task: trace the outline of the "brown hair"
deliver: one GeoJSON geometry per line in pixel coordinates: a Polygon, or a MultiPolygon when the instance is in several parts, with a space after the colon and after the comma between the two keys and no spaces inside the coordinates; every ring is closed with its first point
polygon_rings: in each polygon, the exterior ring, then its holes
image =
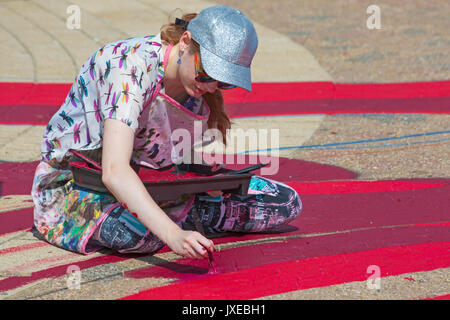
{"type": "MultiPolygon", "coordinates": [[[[222,93],[220,89],[218,89],[212,93],[208,92],[202,95],[202,96],[210,109],[210,114],[208,120],[208,128],[217,128],[222,134],[223,140],[223,144],[226,145],[226,130],[231,128],[231,122],[224,108],[224,101],[222,93]]],[[[178,43],[181,37],[186,30],[185,27],[177,25],[174,23],[169,23],[162,26],[160,30],[161,34],[161,39],[175,45],[178,43]]],[[[189,21],[197,16],[197,13],[189,13],[183,15],[181,19],[187,21],[189,21]]],[[[193,44],[197,51],[200,49],[199,44],[192,39],[193,44]]]]}

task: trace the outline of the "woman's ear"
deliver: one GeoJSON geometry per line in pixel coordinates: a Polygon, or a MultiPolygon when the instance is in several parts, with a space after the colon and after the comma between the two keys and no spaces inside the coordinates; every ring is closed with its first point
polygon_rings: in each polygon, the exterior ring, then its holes
{"type": "Polygon", "coordinates": [[[185,31],[181,37],[180,40],[180,50],[183,51],[184,51],[188,48],[192,46],[192,39],[191,34],[189,31],[185,31]]]}

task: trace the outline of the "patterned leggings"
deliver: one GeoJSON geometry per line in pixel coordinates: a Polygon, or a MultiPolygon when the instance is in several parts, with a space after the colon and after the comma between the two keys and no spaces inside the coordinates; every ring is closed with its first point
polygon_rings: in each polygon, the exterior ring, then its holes
{"type": "MultiPolygon", "coordinates": [[[[302,202],[296,191],[283,183],[258,176],[252,176],[247,196],[232,195],[227,198],[219,197],[215,199],[204,194],[197,194],[191,207],[184,218],[178,222],[179,226],[186,230],[196,230],[192,212],[193,207],[195,207],[205,232],[207,236],[225,232],[243,232],[247,233],[267,231],[291,221],[299,215],[302,209],[302,202]]],[[[97,229],[89,241],[89,245],[106,247],[122,253],[136,252],[154,253],[163,247],[164,243],[151,233],[132,215],[122,207],[118,207],[109,214],[97,229]]]]}

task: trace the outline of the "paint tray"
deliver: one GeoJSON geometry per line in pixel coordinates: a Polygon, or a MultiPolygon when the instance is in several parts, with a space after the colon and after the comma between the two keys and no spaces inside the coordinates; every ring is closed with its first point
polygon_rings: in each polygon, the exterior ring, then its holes
{"type": "MultiPolygon", "coordinates": [[[[267,164],[261,164],[249,167],[239,170],[234,170],[223,168],[212,173],[212,166],[195,164],[181,164],[159,169],[152,169],[141,166],[132,166],[136,172],[151,196],[156,201],[161,201],[174,200],[183,194],[190,194],[201,193],[213,190],[221,190],[225,193],[231,193],[246,196],[248,191],[251,178],[254,174],[249,171],[258,169],[267,164]]],[[[101,168],[84,161],[76,162],[69,162],[75,182],[79,186],[102,192],[108,192],[106,186],[102,183],[101,176],[101,168]]]]}

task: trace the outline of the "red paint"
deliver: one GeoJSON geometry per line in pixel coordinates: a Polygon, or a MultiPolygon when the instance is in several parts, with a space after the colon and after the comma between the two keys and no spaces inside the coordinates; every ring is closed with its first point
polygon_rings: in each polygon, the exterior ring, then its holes
{"type": "MultiPolygon", "coordinates": [[[[356,179],[358,175],[348,170],[341,168],[324,164],[294,159],[278,158],[280,170],[277,174],[266,177],[268,178],[283,182],[296,181],[314,181],[347,179],[356,179]]],[[[32,183],[34,174],[39,161],[28,162],[0,163],[0,169],[1,195],[16,194],[29,194],[32,187],[32,183]]],[[[253,164],[250,160],[249,155],[244,155],[244,160],[245,164],[226,164],[226,167],[232,169],[240,169],[253,164]]],[[[260,176],[260,169],[253,172],[260,176]]],[[[233,161],[236,163],[237,159],[233,161]]]]}
{"type": "MultiPolygon", "coordinates": [[[[327,165],[293,159],[279,158],[279,164],[282,169],[275,175],[266,177],[279,181],[295,181],[301,180],[305,181],[312,180],[343,179],[349,179],[356,178],[357,175],[347,170],[327,165]],[[302,171],[297,169],[302,167],[302,171]]],[[[1,195],[16,194],[29,194],[32,187],[34,173],[39,162],[34,160],[34,162],[16,163],[0,163],[0,171],[1,195]]],[[[0,216],[0,234],[8,233],[26,229],[33,225],[33,207],[9,212],[2,213],[0,216]]],[[[226,167],[232,169],[240,169],[254,163],[249,162],[249,155],[244,155],[245,164],[227,164],[226,167]]],[[[156,170],[151,170],[156,181],[155,174],[156,170]]],[[[259,174],[261,170],[256,170],[254,174],[259,174]]],[[[189,176],[181,176],[185,178],[189,176]]]]}
{"type": "Polygon", "coordinates": [[[59,263],[63,263],[69,259],[74,258],[75,254],[68,251],[64,251],[65,253],[61,255],[55,256],[50,256],[32,260],[32,261],[23,264],[19,264],[9,268],[3,270],[4,272],[13,273],[18,273],[26,271],[26,270],[43,268],[41,266],[47,266],[54,265],[59,263]]]}
{"type": "Polygon", "coordinates": [[[132,215],[136,218],[138,218],[138,214],[134,212],[131,212],[132,215]]]}
{"type": "MultiPolygon", "coordinates": [[[[364,99],[307,100],[281,101],[246,102],[245,105],[241,103],[230,103],[225,106],[229,118],[254,117],[289,116],[323,114],[327,115],[344,114],[362,114],[366,113],[383,114],[405,114],[414,113],[437,114],[446,114],[450,113],[450,98],[445,97],[441,98],[419,98],[397,99],[364,99]]],[[[4,112],[0,112],[0,124],[7,125],[40,125],[45,126],[54,114],[59,108],[59,106],[0,106],[0,108],[8,108],[4,112]]]]}
{"type": "Polygon", "coordinates": [[[160,182],[163,181],[170,181],[170,182],[179,180],[200,179],[204,178],[208,179],[209,177],[202,175],[190,172],[184,172],[184,174],[176,174],[173,169],[162,171],[140,168],[138,175],[143,181],[155,182],[156,181],[160,182]]]}
{"type": "MultiPolygon", "coordinates": [[[[338,255],[382,248],[391,245],[394,240],[397,245],[407,246],[420,244],[424,242],[450,242],[450,235],[447,227],[437,227],[431,234],[426,227],[419,228],[407,227],[376,228],[365,230],[350,230],[344,233],[321,235],[310,237],[301,237],[261,244],[244,246],[220,251],[215,254],[218,273],[228,273],[258,267],[262,265],[327,256],[338,255]]],[[[155,266],[151,266],[125,273],[125,277],[138,278],[160,277],[164,278],[178,279],[178,283],[208,277],[208,265],[206,261],[181,258],[176,261],[155,266]]],[[[241,240],[249,240],[235,237],[226,242],[241,240]]],[[[223,239],[215,239],[216,244],[223,239]]],[[[271,234],[272,238],[278,236],[271,234]]]]}
{"type": "Polygon", "coordinates": [[[407,280],[415,282],[415,279],[411,277],[404,277],[405,280],[407,280]]]}
{"type": "Polygon", "coordinates": [[[364,281],[368,279],[367,269],[368,265],[379,265],[381,272],[381,277],[396,275],[410,272],[425,271],[448,267],[450,263],[450,242],[430,243],[411,246],[398,246],[345,254],[337,256],[329,256],[271,264],[208,277],[196,280],[178,283],[146,290],[139,293],[122,298],[124,300],[156,299],[174,300],[221,299],[246,300],[298,290],[327,286],[356,281],[364,281]],[[407,255],[411,259],[404,259],[407,255]]]}
{"type": "MultiPolygon", "coordinates": [[[[223,92],[226,103],[260,102],[270,100],[305,100],[339,98],[396,98],[448,97],[450,90],[450,81],[412,82],[401,83],[355,84],[335,83],[328,81],[317,81],[319,82],[252,83],[252,91],[248,92],[240,88],[223,92]]],[[[64,101],[71,88],[72,83],[43,83],[21,82],[0,82],[0,90],[2,94],[0,98],[0,106],[31,105],[51,105],[60,106],[64,101]]]]}
{"type": "MultiPolygon", "coordinates": [[[[396,243],[413,244],[420,243],[424,241],[450,241],[448,229],[440,227],[434,228],[431,234],[426,227],[420,228],[405,228],[368,230],[310,238],[292,239],[294,245],[286,245],[286,243],[278,243],[266,244],[257,246],[267,246],[264,255],[266,262],[254,258],[257,249],[253,246],[239,248],[240,252],[233,253],[233,249],[216,252],[215,259],[219,273],[228,272],[237,268],[247,268],[273,262],[281,262],[296,259],[306,259],[324,255],[342,254],[342,253],[365,250],[368,248],[368,241],[372,243],[369,248],[377,248],[388,245],[395,239],[396,243]],[[233,266],[233,259],[238,259],[239,263],[233,266]],[[285,251],[279,249],[285,248],[285,251]]],[[[157,277],[178,278],[188,280],[197,279],[205,276],[208,271],[207,262],[203,260],[181,259],[175,262],[125,273],[125,276],[137,278],[142,277],[157,277]]],[[[10,277],[0,281],[0,291],[10,290],[44,278],[58,277],[66,274],[66,269],[72,263],[35,272],[30,276],[10,277]]],[[[125,255],[116,254],[114,255],[107,255],[77,262],[81,269],[88,268],[99,265],[111,263],[139,257],[139,255],[129,254],[125,255]]],[[[226,242],[252,239],[254,237],[261,238],[277,236],[273,234],[253,235],[249,235],[214,239],[216,244],[226,242]]],[[[166,246],[159,253],[170,251],[166,246]]]]}
{"type": "MultiPolygon", "coordinates": [[[[182,174],[177,174],[173,168],[168,170],[161,171],[152,169],[149,169],[141,167],[139,170],[138,175],[141,180],[145,182],[161,182],[166,181],[170,182],[183,180],[196,179],[210,179],[210,177],[203,175],[191,172],[185,172],[182,174]]],[[[93,172],[102,172],[98,169],[93,168],[86,163],[75,163],[70,163],[75,167],[88,169],[93,172]]],[[[220,176],[226,176],[225,174],[220,176]]]]}
{"type": "Polygon", "coordinates": [[[423,300],[450,300],[450,294],[446,295],[438,296],[422,299],[423,300]]]}
{"type": "Polygon", "coordinates": [[[450,222],[444,222],[440,223],[425,223],[415,224],[411,226],[445,226],[450,227],[450,222]]]}
{"type": "Polygon", "coordinates": [[[40,161],[35,161],[33,162],[22,162],[0,163],[0,174],[1,192],[0,196],[14,194],[30,194],[32,186],[33,178],[36,168],[40,161]]]}
{"type": "Polygon", "coordinates": [[[0,213],[0,235],[13,232],[22,230],[27,229],[33,226],[33,208],[27,208],[23,209],[15,210],[12,211],[0,213]]]}
{"type": "MultiPolygon", "coordinates": [[[[342,185],[335,186],[340,193],[333,192],[333,182],[318,185],[304,181],[355,179],[357,174],[335,167],[297,160],[287,160],[282,158],[280,162],[281,172],[269,178],[285,182],[297,182],[294,186],[302,197],[304,209],[300,217],[293,221],[282,235],[287,235],[334,231],[365,227],[379,227],[398,224],[409,224],[409,227],[395,227],[352,232],[330,236],[320,236],[297,241],[289,240],[286,251],[274,244],[250,246],[246,249],[228,250],[217,254],[215,258],[219,263],[219,284],[223,276],[237,274],[236,278],[232,277],[221,283],[224,294],[246,291],[237,285],[242,284],[251,291],[253,284],[250,280],[261,286],[266,285],[264,272],[253,274],[255,270],[270,265],[274,266],[267,275],[282,276],[283,270],[277,264],[289,264],[294,259],[321,260],[323,256],[339,253],[329,266],[323,264],[324,280],[341,267],[341,274],[346,275],[346,261],[352,269],[349,257],[367,249],[377,248],[362,260],[366,263],[379,253],[380,247],[395,244],[417,244],[426,241],[448,241],[449,180],[441,179],[419,180],[410,180],[414,185],[381,182],[375,185],[364,182],[346,182],[342,185]],[[262,258],[254,251],[262,248],[266,251],[262,258]],[[443,184],[419,189],[426,184],[443,184]],[[240,278],[246,271],[250,276],[240,278]]],[[[449,113],[448,86],[450,82],[442,82],[382,85],[341,85],[328,82],[287,84],[254,84],[252,93],[236,90],[225,92],[226,103],[231,117],[263,115],[274,115],[274,109],[280,114],[394,112],[449,113]]],[[[10,84],[0,84],[2,94],[0,102],[9,111],[1,113],[0,122],[9,124],[16,123],[46,124],[62,103],[71,87],[65,84],[59,85],[10,84]]],[[[35,167],[38,162],[0,164],[2,194],[29,194],[35,167]]],[[[28,229],[32,222],[32,210],[2,213],[0,217],[0,233],[28,229]]],[[[35,272],[29,277],[11,277],[0,281],[0,289],[15,288],[35,280],[65,274],[68,265],[35,272]]],[[[205,267],[193,265],[190,273],[183,273],[186,269],[173,272],[173,276],[187,283],[212,279],[205,267]]],[[[406,269],[419,268],[427,258],[432,258],[433,254],[415,257],[415,247],[408,254],[391,256],[400,267],[407,263],[406,269]]],[[[125,257],[106,256],[76,263],[85,267],[127,259],[134,257],[129,254],[125,257]]],[[[272,237],[274,234],[248,234],[217,239],[217,243],[272,237]]],[[[19,250],[34,249],[30,247],[2,249],[5,254],[19,250]]],[[[308,279],[297,276],[291,285],[296,281],[308,284],[308,279]]],[[[162,278],[172,274],[165,268],[160,268],[162,278]]],[[[144,277],[156,271],[152,270],[139,270],[144,277]]],[[[274,290],[279,290],[284,281],[281,277],[280,284],[273,283],[274,290]]],[[[320,277],[310,277],[309,281],[321,280],[320,277]]],[[[200,293],[200,288],[194,286],[194,293],[200,293]]],[[[192,260],[186,260],[186,264],[193,264],[192,260]]],[[[169,251],[165,246],[160,252],[169,251]]],[[[343,276],[335,281],[346,280],[343,276]]],[[[268,288],[272,280],[269,276],[268,288]]]]}
{"type": "Polygon", "coordinates": [[[344,181],[339,181],[308,182],[289,182],[287,184],[297,190],[298,194],[332,194],[355,193],[389,192],[402,191],[446,186],[445,184],[437,183],[416,182],[396,180],[361,181],[363,180],[353,181],[344,181]]]}
{"type": "MultiPolygon", "coordinates": [[[[68,267],[74,264],[72,261],[71,263],[55,267],[45,269],[40,271],[34,272],[29,276],[12,276],[5,279],[0,280],[0,291],[5,291],[17,288],[25,285],[32,282],[47,278],[58,277],[65,275],[68,267]]],[[[106,255],[82,261],[77,261],[76,265],[83,269],[105,264],[113,263],[125,260],[136,257],[136,255],[124,255],[117,254],[113,255],[106,255]]]]}
{"type": "Polygon", "coordinates": [[[66,83],[43,83],[21,82],[0,82],[0,91],[2,94],[0,97],[0,106],[33,105],[53,105],[58,106],[62,104],[70,90],[72,84],[66,83]]]}
{"type": "Polygon", "coordinates": [[[3,249],[0,250],[0,255],[12,253],[15,253],[28,250],[37,248],[41,247],[50,246],[50,244],[46,242],[42,241],[43,242],[37,242],[9,248],[3,249]]]}
{"type": "MultiPolygon", "coordinates": [[[[450,81],[435,82],[397,83],[385,84],[336,84],[329,82],[265,83],[253,83],[251,93],[239,88],[223,92],[227,111],[230,117],[283,115],[294,114],[322,114],[355,113],[450,113],[449,101],[450,81]]],[[[7,112],[0,112],[0,123],[7,124],[15,124],[46,125],[52,116],[64,101],[72,84],[52,84],[10,83],[0,83],[0,107],[8,108],[7,112]]]]}
{"type": "Polygon", "coordinates": [[[239,88],[222,92],[226,103],[244,103],[253,102],[276,101],[302,100],[325,99],[329,99],[333,97],[334,93],[334,85],[332,82],[325,81],[321,82],[296,82],[274,83],[252,83],[252,91],[248,92],[243,89],[239,88]]]}
{"type": "Polygon", "coordinates": [[[415,98],[393,99],[344,99],[280,101],[250,102],[243,103],[226,104],[226,111],[230,118],[245,117],[265,117],[276,116],[326,114],[326,115],[345,114],[359,114],[370,113],[393,114],[414,113],[437,114],[446,114],[450,113],[450,97],[440,97],[436,98],[415,98]]]}
{"type": "MultiPolygon", "coordinates": [[[[307,161],[295,159],[290,159],[282,157],[268,157],[254,159],[249,155],[241,155],[243,160],[243,164],[238,164],[239,158],[235,155],[230,161],[226,159],[226,156],[223,157],[225,167],[234,170],[238,170],[260,162],[267,162],[275,164],[278,162],[278,172],[272,175],[264,175],[264,177],[283,182],[296,181],[313,181],[349,179],[355,179],[359,176],[357,174],[348,170],[333,166],[307,161]]],[[[261,169],[251,171],[256,175],[261,176],[261,169]]],[[[200,157],[203,153],[199,153],[200,157]]]]}
{"type": "Polygon", "coordinates": [[[378,83],[380,84],[371,83],[351,84],[339,83],[335,84],[336,94],[335,98],[356,98],[360,99],[362,98],[366,99],[381,98],[411,98],[440,97],[449,97],[450,87],[450,81],[431,81],[429,82],[416,82],[394,83],[378,83]]]}

